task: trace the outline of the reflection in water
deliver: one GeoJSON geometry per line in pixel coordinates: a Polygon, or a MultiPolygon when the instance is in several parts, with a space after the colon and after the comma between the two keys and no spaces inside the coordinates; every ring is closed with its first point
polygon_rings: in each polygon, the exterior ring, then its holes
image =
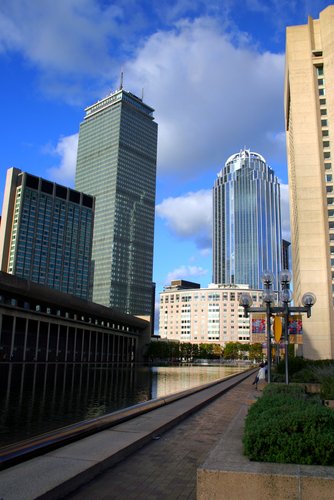
{"type": "Polygon", "coordinates": [[[237,368],[202,366],[161,367],[125,366],[113,367],[101,364],[54,364],[30,363],[24,364],[0,363],[0,446],[12,443],[80,421],[93,418],[154,398],[181,391],[216,379],[225,377],[240,370],[237,368]]]}
{"type": "Polygon", "coordinates": [[[240,371],[240,368],[235,367],[213,366],[173,366],[171,367],[152,367],[152,390],[151,388],[152,398],[157,398],[185,390],[189,388],[205,384],[221,378],[223,378],[240,371]]]}

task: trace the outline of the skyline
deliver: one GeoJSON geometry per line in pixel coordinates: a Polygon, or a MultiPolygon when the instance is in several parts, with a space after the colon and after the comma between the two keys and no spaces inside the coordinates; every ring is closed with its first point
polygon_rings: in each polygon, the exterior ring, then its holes
{"type": "Polygon", "coordinates": [[[0,8],[0,57],[2,110],[6,125],[3,135],[0,184],[1,207],[7,169],[13,166],[29,173],[73,187],[78,133],[85,108],[119,87],[120,73],[124,71],[124,88],[140,97],[144,88],[144,102],[155,109],[155,117],[159,127],[158,142],[158,169],[154,264],[154,279],[157,284],[157,301],[159,291],[174,278],[186,279],[206,285],[212,281],[211,232],[211,190],[217,175],[229,156],[245,147],[262,154],[281,182],[283,238],[288,236],[286,150],[285,145],[283,95],[285,26],[306,24],[308,13],[315,18],[330,2],[321,0],[290,2],[250,0],[231,0],[217,6],[216,2],[134,2],[130,1],[62,0],[55,5],[51,1],[37,2],[31,5],[27,0],[5,0],[0,8]]]}

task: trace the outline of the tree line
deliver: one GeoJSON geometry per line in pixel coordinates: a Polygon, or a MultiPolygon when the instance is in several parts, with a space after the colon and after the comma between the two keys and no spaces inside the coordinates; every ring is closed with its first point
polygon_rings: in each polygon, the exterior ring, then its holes
{"type": "Polygon", "coordinates": [[[247,359],[261,361],[263,357],[262,350],[262,344],[258,343],[250,344],[243,344],[239,342],[227,342],[223,348],[220,344],[208,343],[192,344],[192,343],[172,341],[151,341],[147,349],[145,357],[149,361],[159,360],[182,361],[190,362],[197,359],[232,359],[236,360],[241,359],[247,359]]]}

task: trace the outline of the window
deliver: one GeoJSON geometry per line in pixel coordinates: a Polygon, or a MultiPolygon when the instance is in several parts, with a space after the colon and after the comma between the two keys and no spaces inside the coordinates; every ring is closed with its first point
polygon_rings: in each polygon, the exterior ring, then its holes
{"type": "Polygon", "coordinates": [[[319,86],[323,86],[324,84],[324,80],[321,78],[318,79],[318,84],[319,86]]]}
{"type": "Polygon", "coordinates": [[[325,176],[326,182],[331,182],[332,180],[332,174],[326,174],[325,176]]]}
{"type": "Polygon", "coordinates": [[[320,105],[326,105],[326,98],[320,98],[319,103],[320,101],[320,105]]]}
{"type": "Polygon", "coordinates": [[[319,96],[321,96],[325,95],[325,89],[323,88],[319,88],[321,89],[318,89],[319,96]]]}
{"type": "Polygon", "coordinates": [[[319,76],[323,76],[324,74],[323,70],[323,66],[318,66],[316,69],[317,74],[318,78],[319,76]]]}
{"type": "Polygon", "coordinates": [[[325,159],[329,159],[331,157],[330,152],[324,152],[324,157],[325,159]]]}
{"type": "Polygon", "coordinates": [[[333,186],[326,186],[326,192],[328,193],[333,192],[333,186]]]}
{"type": "Polygon", "coordinates": [[[324,165],[326,170],[331,170],[331,163],[325,163],[324,165]]]}
{"type": "Polygon", "coordinates": [[[325,137],[329,136],[329,131],[327,130],[322,130],[322,136],[325,137]]]}
{"type": "Polygon", "coordinates": [[[330,142],[328,141],[323,141],[323,146],[324,148],[328,148],[330,146],[330,142]]]}
{"type": "Polygon", "coordinates": [[[327,110],[328,109],[324,108],[320,110],[320,114],[323,116],[326,116],[327,114],[327,110]]]}

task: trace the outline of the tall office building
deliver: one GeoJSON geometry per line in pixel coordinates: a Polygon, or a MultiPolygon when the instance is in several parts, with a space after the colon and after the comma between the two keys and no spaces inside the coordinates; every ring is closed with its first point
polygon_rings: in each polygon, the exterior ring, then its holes
{"type": "Polygon", "coordinates": [[[318,21],[309,17],[308,24],[287,28],[286,39],[285,116],[290,194],[292,264],[295,302],[299,303],[303,294],[308,291],[313,291],[317,297],[317,302],[312,311],[312,317],[304,322],[304,338],[303,355],[308,358],[334,358],[334,316],[333,307],[334,285],[334,186],[333,182],[334,132],[334,6],[330,6],[321,12],[318,21]]]}
{"type": "Polygon", "coordinates": [[[154,120],[152,108],[147,105],[139,98],[121,88],[95,104],[87,108],[85,118],[80,127],[76,175],[76,189],[93,194],[96,198],[96,202],[92,257],[93,263],[93,301],[102,305],[116,307],[127,313],[138,315],[152,315],[152,279],[156,175],[157,137],[157,124],[154,120]]]}
{"type": "Polygon", "coordinates": [[[213,190],[213,282],[217,284],[247,284],[253,289],[259,289],[263,288],[261,277],[264,271],[269,270],[273,272],[275,279],[274,288],[279,284],[278,275],[281,269],[281,227],[280,188],[277,178],[262,156],[257,153],[245,149],[230,157],[216,179],[213,190]]]}
{"type": "Polygon", "coordinates": [[[0,267],[2,271],[36,282],[85,299],[89,299],[89,288],[94,212],[94,198],[90,196],[32,175],[15,168],[10,168],[7,173],[0,232],[0,267]]]}

